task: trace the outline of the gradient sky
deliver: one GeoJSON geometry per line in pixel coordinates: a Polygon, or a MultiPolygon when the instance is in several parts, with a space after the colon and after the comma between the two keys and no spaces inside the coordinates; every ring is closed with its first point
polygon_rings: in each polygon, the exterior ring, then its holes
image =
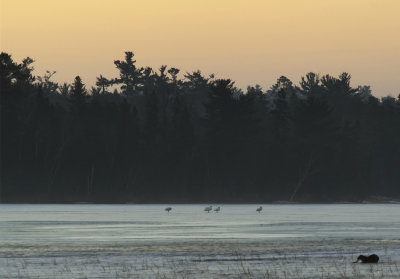
{"type": "Polygon", "coordinates": [[[351,73],[353,78],[352,86],[371,85],[374,94],[378,96],[390,95],[397,96],[400,92],[400,0],[158,0],[111,0],[1,0],[1,50],[12,54],[17,61],[27,56],[35,59],[36,74],[43,75],[46,69],[58,71],[53,80],[61,82],[72,82],[75,75],[80,75],[89,86],[94,84],[96,76],[103,75],[110,78],[117,75],[113,62],[117,59],[123,59],[124,51],[134,51],[138,66],[149,66],[156,68],[163,64],[179,68],[183,71],[201,70],[207,74],[214,73],[220,78],[233,78],[238,86],[244,88],[248,85],[260,84],[264,89],[268,88],[283,74],[297,84],[300,77],[311,71],[336,75],[344,71],[351,73]]]}

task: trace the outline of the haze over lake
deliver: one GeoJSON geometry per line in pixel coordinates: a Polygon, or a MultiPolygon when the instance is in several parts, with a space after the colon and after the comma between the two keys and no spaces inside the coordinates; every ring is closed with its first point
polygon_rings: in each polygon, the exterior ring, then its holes
{"type": "Polygon", "coordinates": [[[256,211],[257,205],[221,205],[220,213],[204,212],[205,205],[173,205],[170,213],[165,212],[163,205],[83,205],[0,205],[0,278],[105,278],[164,278],[202,278],[206,277],[219,278],[243,277],[260,278],[268,272],[272,278],[296,278],[302,276],[308,278],[319,278],[323,275],[328,275],[332,278],[352,278],[356,273],[362,278],[368,274],[383,275],[387,278],[398,278],[400,274],[400,204],[346,204],[324,205],[264,205],[260,215],[256,211]],[[377,253],[381,259],[379,265],[351,265],[358,255],[377,253]]]}

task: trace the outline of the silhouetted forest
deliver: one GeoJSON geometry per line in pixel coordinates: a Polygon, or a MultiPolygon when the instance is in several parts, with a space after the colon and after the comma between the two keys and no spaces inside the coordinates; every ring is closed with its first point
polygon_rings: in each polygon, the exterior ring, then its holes
{"type": "Polygon", "coordinates": [[[37,78],[33,74],[32,59],[26,58],[21,63],[15,62],[9,54],[1,52],[1,173],[0,196],[2,202],[192,202],[266,202],[279,200],[307,202],[360,201],[375,196],[400,197],[400,98],[386,97],[379,99],[372,95],[369,86],[350,87],[350,74],[344,73],[337,77],[307,73],[297,85],[283,75],[269,90],[263,90],[260,86],[248,87],[245,93],[235,86],[233,81],[204,75],[199,71],[183,74],[177,69],[164,66],[157,70],[137,66],[132,52],[126,52],[124,59],[113,61],[120,74],[116,78],[97,77],[96,87],[88,89],[78,75],[72,83],[59,84],[52,81],[53,71],[37,78]]]}

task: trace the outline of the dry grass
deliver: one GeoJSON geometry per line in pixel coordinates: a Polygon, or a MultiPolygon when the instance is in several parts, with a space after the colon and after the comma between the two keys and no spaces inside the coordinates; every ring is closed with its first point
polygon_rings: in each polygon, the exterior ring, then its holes
{"type": "Polygon", "coordinates": [[[261,278],[274,279],[309,278],[338,279],[353,278],[357,279],[368,278],[400,278],[400,266],[389,259],[378,264],[351,264],[351,257],[341,259],[333,264],[313,258],[301,256],[295,257],[282,257],[278,259],[248,258],[239,254],[229,260],[214,258],[199,257],[195,259],[177,258],[168,259],[167,257],[160,261],[152,261],[150,257],[133,263],[128,262],[129,257],[124,257],[122,261],[112,258],[94,256],[82,257],[34,258],[6,258],[4,262],[0,267],[0,278],[102,278],[158,278],[162,279],[173,278],[261,278]]]}

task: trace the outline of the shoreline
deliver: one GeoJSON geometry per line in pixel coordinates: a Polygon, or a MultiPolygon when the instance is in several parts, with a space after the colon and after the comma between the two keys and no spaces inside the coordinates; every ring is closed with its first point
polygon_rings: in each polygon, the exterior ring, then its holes
{"type": "Polygon", "coordinates": [[[92,202],[88,201],[66,202],[59,202],[23,201],[19,202],[11,201],[0,202],[0,205],[66,205],[217,205],[256,205],[260,204],[265,205],[352,205],[352,204],[356,205],[369,204],[367,205],[380,204],[387,204],[400,205],[400,200],[393,199],[386,201],[370,201],[350,202],[346,201],[330,202],[294,202],[284,201],[262,202],[218,202],[214,201],[210,202],[149,202],[92,202]]]}

